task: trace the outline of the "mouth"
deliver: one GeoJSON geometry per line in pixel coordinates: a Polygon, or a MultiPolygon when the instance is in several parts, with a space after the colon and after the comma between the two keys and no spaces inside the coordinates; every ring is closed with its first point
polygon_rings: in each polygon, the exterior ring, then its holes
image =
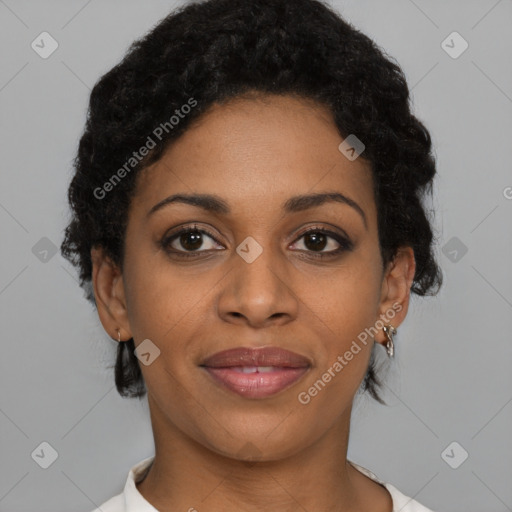
{"type": "Polygon", "coordinates": [[[255,399],[268,397],[276,394],[288,388],[298,381],[312,367],[309,359],[294,352],[276,347],[265,347],[254,349],[242,347],[215,353],[204,360],[200,366],[211,376],[216,383],[220,384],[225,388],[243,397],[255,399]]]}

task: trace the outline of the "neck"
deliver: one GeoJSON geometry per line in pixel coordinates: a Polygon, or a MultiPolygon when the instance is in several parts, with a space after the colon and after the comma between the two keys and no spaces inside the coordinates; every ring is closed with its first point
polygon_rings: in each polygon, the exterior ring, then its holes
{"type": "MultiPolygon", "coordinates": [[[[168,421],[149,398],[155,445],[155,457],[152,465],[144,480],[136,485],[141,495],[155,507],[162,510],[211,510],[259,512],[295,512],[299,510],[318,510],[334,512],[365,510],[361,498],[361,490],[364,477],[346,461],[351,409],[318,440],[300,451],[275,460],[238,460],[218,453],[197,442],[168,421]]],[[[251,446],[246,446],[248,454],[251,446]]]]}

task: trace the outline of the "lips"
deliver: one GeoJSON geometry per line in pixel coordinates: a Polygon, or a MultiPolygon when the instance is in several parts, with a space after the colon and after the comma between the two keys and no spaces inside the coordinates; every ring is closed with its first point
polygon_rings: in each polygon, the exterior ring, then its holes
{"type": "Polygon", "coordinates": [[[269,366],[291,368],[302,368],[310,366],[310,361],[305,357],[293,352],[277,347],[263,347],[254,349],[243,347],[231,349],[216,353],[205,359],[201,365],[213,368],[261,366],[262,367],[269,366]]]}
{"type": "Polygon", "coordinates": [[[248,398],[265,398],[275,394],[289,387],[303,376],[311,366],[309,359],[296,353],[277,347],[265,347],[253,349],[244,347],[240,347],[219,352],[206,358],[201,365],[214,380],[225,388],[241,396],[248,398]]]}

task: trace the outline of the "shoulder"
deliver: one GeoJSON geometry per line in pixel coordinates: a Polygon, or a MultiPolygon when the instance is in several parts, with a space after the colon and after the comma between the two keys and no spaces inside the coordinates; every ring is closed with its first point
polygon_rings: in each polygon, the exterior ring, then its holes
{"type": "Polygon", "coordinates": [[[393,504],[393,512],[435,512],[421,504],[412,498],[405,495],[392,484],[384,482],[368,469],[353,462],[349,461],[352,466],[353,466],[368,477],[386,488],[391,496],[393,504]]]}
{"type": "Polygon", "coordinates": [[[421,504],[415,500],[407,496],[400,492],[397,488],[390,484],[386,482],[385,487],[390,493],[392,497],[393,503],[393,512],[397,511],[404,512],[435,512],[421,504]]]}
{"type": "Polygon", "coordinates": [[[125,512],[126,510],[125,505],[125,501],[123,493],[121,493],[111,498],[92,511],[93,512],[125,512]]]}
{"type": "Polygon", "coordinates": [[[154,459],[154,455],[138,462],[130,468],[126,481],[123,492],[111,498],[92,511],[93,512],[143,512],[156,512],[156,509],[149,504],[138,491],[136,485],[145,475],[149,469],[154,459]]]}

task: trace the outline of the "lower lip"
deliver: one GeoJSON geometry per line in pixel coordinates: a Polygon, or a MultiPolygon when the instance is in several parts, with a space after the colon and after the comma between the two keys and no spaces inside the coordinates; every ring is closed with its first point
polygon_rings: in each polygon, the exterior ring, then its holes
{"type": "Polygon", "coordinates": [[[248,398],[263,398],[271,396],[287,388],[297,381],[308,371],[309,367],[299,368],[278,368],[274,371],[258,373],[245,373],[229,368],[219,368],[203,367],[217,381],[221,383],[228,389],[241,396],[248,398]]]}

